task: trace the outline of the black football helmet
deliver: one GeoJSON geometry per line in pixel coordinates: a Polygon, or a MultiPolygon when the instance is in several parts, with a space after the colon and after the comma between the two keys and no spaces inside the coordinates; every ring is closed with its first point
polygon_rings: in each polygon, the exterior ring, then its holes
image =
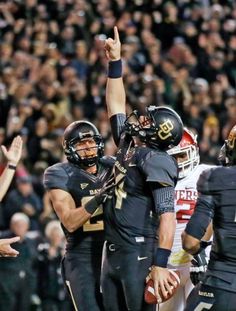
{"type": "Polygon", "coordinates": [[[65,129],[63,137],[63,146],[65,154],[69,162],[71,162],[83,168],[86,167],[90,167],[96,164],[98,160],[98,158],[102,157],[104,149],[104,145],[103,140],[97,128],[91,123],[87,121],[76,121],[72,123],[65,129]],[[96,143],[97,155],[93,157],[89,157],[81,158],[75,148],[75,144],[80,141],[89,138],[93,138],[96,143]]]}
{"type": "Polygon", "coordinates": [[[183,133],[183,124],[181,119],[179,115],[172,109],[168,107],[162,106],[157,107],[155,106],[150,106],[146,108],[146,122],[140,122],[138,111],[134,111],[127,119],[125,123],[125,130],[132,136],[136,136],[147,145],[153,148],[157,148],[163,150],[167,150],[174,147],[178,145],[181,140],[183,133]],[[136,123],[130,123],[130,122],[134,116],[136,119],[136,123]]]}
{"type": "Polygon", "coordinates": [[[233,166],[231,165],[236,165],[236,124],[231,130],[226,141],[225,142],[225,149],[226,161],[226,165],[233,166]]]}

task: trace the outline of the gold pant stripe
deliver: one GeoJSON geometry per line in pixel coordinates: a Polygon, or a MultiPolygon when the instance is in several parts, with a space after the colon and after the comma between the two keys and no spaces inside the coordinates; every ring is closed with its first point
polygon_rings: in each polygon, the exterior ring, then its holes
{"type": "Polygon", "coordinates": [[[69,290],[72,300],[75,310],[76,311],[78,311],[78,309],[76,305],[75,300],[73,296],[72,289],[71,288],[70,283],[67,279],[66,282],[66,284],[69,290]]]}

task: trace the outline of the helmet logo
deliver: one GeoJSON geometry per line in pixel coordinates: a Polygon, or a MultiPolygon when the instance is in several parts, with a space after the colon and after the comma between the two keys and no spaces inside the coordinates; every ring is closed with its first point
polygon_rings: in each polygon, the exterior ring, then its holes
{"type": "Polygon", "coordinates": [[[169,120],[166,121],[161,124],[160,125],[160,130],[159,128],[157,135],[158,133],[158,135],[161,140],[165,140],[169,137],[172,136],[171,130],[174,128],[173,123],[169,120]]]}

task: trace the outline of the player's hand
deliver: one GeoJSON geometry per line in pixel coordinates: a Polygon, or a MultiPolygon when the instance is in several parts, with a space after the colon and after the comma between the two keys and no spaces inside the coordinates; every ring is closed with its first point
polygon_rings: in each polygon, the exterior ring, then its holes
{"type": "Polygon", "coordinates": [[[167,297],[168,291],[171,295],[172,293],[171,285],[172,286],[177,287],[177,284],[170,276],[168,269],[156,266],[152,266],[151,269],[151,273],[150,271],[149,277],[153,280],[154,284],[155,294],[157,298],[157,300],[161,301],[161,299],[159,291],[161,290],[163,296],[166,297],[167,297]]]}
{"type": "Polygon", "coordinates": [[[114,39],[110,38],[106,39],[105,41],[104,50],[105,48],[106,57],[107,57],[109,61],[116,61],[120,59],[121,57],[121,46],[118,29],[115,25],[114,30],[114,39]]]}
{"type": "Polygon", "coordinates": [[[22,151],[22,147],[23,143],[22,139],[18,134],[13,140],[9,149],[8,151],[5,146],[2,145],[1,148],[4,155],[7,158],[8,162],[14,165],[17,165],[21,157],[22,151]]]}
{"type": "Polygon", "coordinates": [[[105,203],[105,202],[108,197],[109,196],[113,194],[115,187],[115,178],[113,175],[104,185],[100,191],[95,195],[95,199],[98,205],[105,203]]]}
{"type": "Polygon", "coordinates": [[[198,254],[193,256],[193,258],[191,262],[192,266],[190,266],[190,277],[193,284],[194,285],[196,285],[202,280],[207,269],[208,259],[205,252],[205,249],[204,249],[198,254]]]}
{"type": "Polygon", "coordinates": [[[13,237],[15,238],[4,239],[0,239],[0,256],[3,257],[15,257],[19,255],[19,252],[11,247],[10,244],[18,242],[20,239],[20,237],[13,237]]]}

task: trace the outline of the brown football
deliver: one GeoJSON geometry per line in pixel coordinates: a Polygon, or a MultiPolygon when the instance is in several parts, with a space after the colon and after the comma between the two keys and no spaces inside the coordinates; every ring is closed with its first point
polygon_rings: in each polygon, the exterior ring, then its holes
{"type": "MultiPolygon", "coordinates": [[[[151,304],[158,304],[157,299],[155,295],[154,288],[154,284],[152,279],[149,279],[146,285],[145,290],[144,296],[146,303],[151,304]]],[[[177,282],[177,287],[173,287],[172,294],[167,293],[167,297],[164,297],[162,294],[161,289],[159,292],[161,300],[159,303],[164,302],[168,300],[173,296],[180,285],[180,272],[177,270],[173,270],[169,269],[169,272],[172,279],[177,282]]]]}

